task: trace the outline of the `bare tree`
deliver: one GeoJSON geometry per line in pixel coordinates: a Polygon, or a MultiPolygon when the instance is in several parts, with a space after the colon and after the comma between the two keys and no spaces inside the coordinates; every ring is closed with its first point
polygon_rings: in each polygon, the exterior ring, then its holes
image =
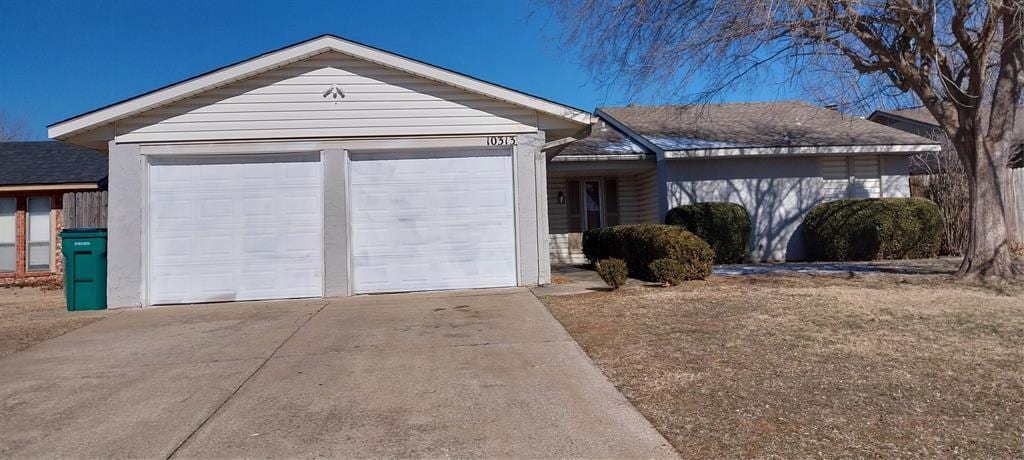
{"type": "Polygon", "coordinates": [[[7,116],[5,112],[0,111],[0,142],[15,141],[27,138],[27,130],[23,122],[14,120],[7,116]]]}
{"type": "Polygon", "coordinates": [[[653,86],[668,90],[675,96],[695,84],[703,89],[694,98],[708,100],[728,87],[758,84],[785,68],[789,80],[809,90],[827,94],[846,105],[918,101],[930,111],[953,144],[968,177],[970,236],[959,274],[1006,278],[1023,275],[1010,255],[1005,198],[1002,194],[1010,155],[1009,136],[1024,87],[1024,0],[550,0],[550,4],[567,28],[567,41],[578,46],[584,60],[602,83],[632,91],[653,86]]]}
{"type": "Polygon", "coordinates": [[[939,206],[943,219],[943,228],[941,250],[943,254],[963,256],[968,242],[970,194],[966,171],[963,164],[959,159],[954,146],[943,134],[939,133],[934,137],[942,140],[942,149],[937,152],[921,153],[910,157],[915,170],[924,171],[923,195],[939,206]]]}

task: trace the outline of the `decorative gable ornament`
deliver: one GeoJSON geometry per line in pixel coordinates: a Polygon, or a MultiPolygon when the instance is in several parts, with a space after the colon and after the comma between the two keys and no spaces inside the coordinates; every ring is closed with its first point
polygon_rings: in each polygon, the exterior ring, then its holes
{"type": "Polygon", "coordinates": [[[329,97],[334,99],[341,98],[345,98],[345,94],[336,84],[332,84],[328,89],[323,92],[322,96],[325,98],[329,97]]]}

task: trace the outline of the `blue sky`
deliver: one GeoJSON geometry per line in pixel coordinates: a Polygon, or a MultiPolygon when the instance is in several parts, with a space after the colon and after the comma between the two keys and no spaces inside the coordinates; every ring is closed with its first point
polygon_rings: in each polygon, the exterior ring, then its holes
{"type": "MultiPolygon", "coordinates": [[[[280,47],[326,33],[338,35],[587,110],[603,105],[662,102],[651,96],[633,96],[588,84],[589,74],[575,59],[576,54],[560,45],[560,24],[549,16],[542,5],[524,0],[428,1],[283,1],[252,0],[98,1],[0,0],[0,109],[10,118],[23,121],[34,139],[44,139],[48,124],[280,47]]],[[[779,89],[750,94],[725,95],[725,99],[779,99],[779,89]]]]}

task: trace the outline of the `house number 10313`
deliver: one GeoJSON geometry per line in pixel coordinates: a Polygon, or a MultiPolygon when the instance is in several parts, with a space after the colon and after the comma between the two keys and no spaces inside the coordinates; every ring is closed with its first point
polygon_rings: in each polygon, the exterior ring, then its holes
{"type": "Polygon", "coordinates": [[[487,139],[487,145],[492,146],[512,146],[516,145],[516,136],[489,136],[487,139]]]}

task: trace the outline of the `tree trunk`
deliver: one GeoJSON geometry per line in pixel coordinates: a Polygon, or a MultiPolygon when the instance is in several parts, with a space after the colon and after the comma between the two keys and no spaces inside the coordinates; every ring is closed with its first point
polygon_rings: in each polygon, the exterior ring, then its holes
{"type": "Polygon", "coordinates": [[[962,160],[970,157],[974,161],[965,161],[970,191],[970,202],[969,237],[965,255],[957,274],[959,276],[971,277],[1011,279],[1022,275],[1020,268],[1014,265],[1014,259],[1010,249],[1008,222],[1004,209],[1010,205],[1004,193],[1009,174],[1007,165],[999,160],[1002,156],[981,142],[972,142],[968,141],[957,146],[962,160]]]}

